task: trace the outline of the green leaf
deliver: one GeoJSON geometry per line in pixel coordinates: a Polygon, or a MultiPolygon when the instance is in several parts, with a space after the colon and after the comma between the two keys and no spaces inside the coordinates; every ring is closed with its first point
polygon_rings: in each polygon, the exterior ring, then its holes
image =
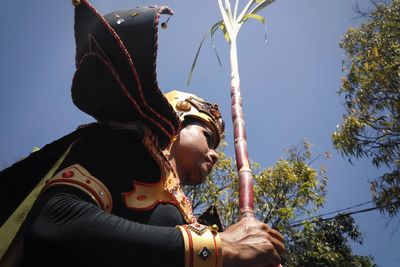
{"type": "Polygon", "coordinates": [[[399,71],[400,59],[400,23],[400,1],[381,1],[374,9],[362,15],[369,18],[356,28],[349,28],[340,43],[340,47],[344,50],[347,58],[342,64],[345,75],[339,90],[339,95],[344,96],[346,112],[341,123],[331,137],[336,149],[349,160],[353,158],[370,158],[372,163],[377,167],[384,165],[389,168],[379,177],[373,176],[369,178],[377,181],[373,189],[375,205],[385,211],[392,217],[396,212],[386,207],[394,201],[399,208],[398,194],[392,192],[399,190],[400,172],[400,167],[397,163],[399,153],[400,127],[400,102],[398,97],[400,93],[399,83],[400,79],[399,71]],[[395,177],[397,183],[387,182],[386,177],[395,177]]]}
{"type": "Polygon", "coordinates": [[[225,29],[228,33],[229,35],[234,34],[234,23],[231,12],[222,4],[222,0],[218,0],[219,7],[223,20],[225,24],[225,29]]]}
{"type": "Polygon", "coordinates": [[[258,5],[257,5],[248,13],[251,14],[255,14],[257,13],[264,8],[269,5],[273,3],[274,2],[276,1],[274,0],[262,0],[264,1],[260,1],[259,0],[258,5]]]}
{"type": "MultiPolygon", "coordinates": [[[[212,37],[218,27],[220,27],[223,22],[224,21],[220,21],[216,23],[206,32],[206,33],[203,37],[198,48],[193,62],[190,70],[186,84],[189,85],[191,81],[194,69],[196,65],[199,54],[200,51],[204,41],[210,35],[212,40],[212,37]]],[[[216,53],[219,63],[221,64],[220,60],[217,53],[216,53]]]]}
{"type": "Polygon", "coordinates": [[[223,21],[219,26],[219,27],[223,33],[224,37],[228,43],[230,43],[230,39],[229,34],[227,30],[226,25],[223,21]]]}
{"type": "Polygon", "coordinates": [[[266,42],[267,40],[266,23],[266,21],[264,17],[260,15],[256,14],[246,14],[243,18],[241,22],[239,23],[244,23],[249,19],[255,19],[261,22],[264,26],[265,33],[265,37],[264,38],[266,42]]]}
{"type": "Polygon", "coordinates": [[[210,37],[211,44],[217,58],[218,62],[221,68],[222,64],[220,58],[216,49],[215,45],[213,41],[213,36],[215,32],[218,28],[219,27],[214,27],[216,28],[213,28],[211,32],[210,37]]]}
{"type": "Polygon", "coordinates": [[[239,16],[237,18],[236,22],[240,22],[251,7],[253,5],[254,1],[255,0],[249,0],[245,7],[243,9],[239,16]]]}

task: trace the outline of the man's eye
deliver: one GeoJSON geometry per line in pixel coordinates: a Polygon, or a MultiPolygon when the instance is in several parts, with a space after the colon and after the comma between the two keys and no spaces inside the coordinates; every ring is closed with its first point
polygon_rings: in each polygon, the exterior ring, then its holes
{"type": "Polygon", "coordinates": [[[214,139],[213,135],[206,131],[204,131],[204,134],[206,138],[208,145],[208,146],[213,148],[214,146],[214,139]]]}

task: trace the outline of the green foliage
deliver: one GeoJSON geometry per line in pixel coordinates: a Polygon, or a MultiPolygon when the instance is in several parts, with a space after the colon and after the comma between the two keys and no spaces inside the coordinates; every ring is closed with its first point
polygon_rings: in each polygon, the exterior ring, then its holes
{"type": "Polygon", "coordinates": [[[286,151],[287,155],[286,159],[280,159],[273,166],[263,170],[259,168],[253,168],[255,175],[254,174],[255,186],[254,190],[255,198],[255,212],[260,220],[264,221],[275,227],[279,226],[283,228],[288,225],[295,218],[306,215],[310,217],[317,209],[323,205],[325,198],[327,178],[323,165],[318,171],[309,165],[312,160],[311,146],[307,141],[303,141],[300,147],[295,147],[291,148],[286,151]]]}
{"type": "Polygon", "coordinates": [[[400,206],[400,196],[399,192],[400,176],[400,0],[394,0],[387,3],[376,4],[376,9],[365,15],[370,19],[358,28],[350,28],[339,45],[346,51],[347,59],[343,64],[344,70],[347,76],[342,79],[342,85],[339,91],[339,95],[344,95],[347,112],[344,117],[342,122],[332,136],[333,142],[336,149],[346,156],[358,158],[365,157],[371,158],[374,165],[378,167],[385,166],[388,171],[372,183],[371,189],[376,205],[391,215],[396,215],[400,206]]]}
{"type": "Polygon", "coordinates": [[[362,237],[351,216],[342,216],[338,215],[334,220],[326,221],[318,221],[314,223],[310,223],[306,224],[301,228],[295,231],[291,230],[287,240],[287,250],[283,258],[283,266],[331,266],[356,267],[354,266],[365,267],[376,266],[373,262],[372,256],[363,256],[353,255],[348,240],[362,244],[362,237]]]}
{"type": "MultiPolygon", "coordinates": [[[[251,163],[254,176],[254,200],[256,217],[283,233],[287,242],[287,251],[283,258],[284,266],[373,266],[373,258],[353,255],[348,242],[352,241],[361,243],[362,239],[361,235],[354,223],[352,217],[338,217],[333,221],[307,222],[303,225],[293,227],[294,222],[302,218],[313,216],[318,209],[323,206],[325,200],[326,188],[328,178],[324,166],[316,169],[310,165],[319,159],[331,157],[328,153],[314,157],[310,145],[306,140],[299,145],[286,150],[286,157],[277,161],[274,166],[264,169],[256,162],[251,163]]],[[[194,187],[186,187],[185,191],[190,198],[197,214],[201,213],[210,205],[216,205],[225,227],[239,220],[238,197],[238,179],[233,159],[226,156],[222,149],[219,153],[220,159],[210,176],[205,183],[194,187]]]]}

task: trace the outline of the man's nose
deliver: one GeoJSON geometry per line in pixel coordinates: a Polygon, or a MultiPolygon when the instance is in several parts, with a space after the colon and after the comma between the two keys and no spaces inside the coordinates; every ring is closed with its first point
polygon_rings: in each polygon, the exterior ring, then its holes
{"type": "Polygon", "coordinates": [[[212,160],[213,164],[215,164],[218,160],[219,156],[217,152],[215,150],[211,149],[210,152],[210,156],[212,160]]]}

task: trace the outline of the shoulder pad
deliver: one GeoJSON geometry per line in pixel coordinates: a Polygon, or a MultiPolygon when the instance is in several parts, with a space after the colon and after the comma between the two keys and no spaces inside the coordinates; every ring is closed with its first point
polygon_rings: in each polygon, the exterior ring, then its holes
{"type": "Polygon", "coordinates": [[[55,186],[64,185],[71,186],[79,189],[83,191],[90,196],[91,199],[102,209],[107,212],[112,212],[112,198],[110,193],[106,186],[98,179],[93,176],[84,168],[78,164],[74,164],[62,170],[50,179],[46,181],[46,185],[44,187],[41,192],[42,193],[55,186]]]}

